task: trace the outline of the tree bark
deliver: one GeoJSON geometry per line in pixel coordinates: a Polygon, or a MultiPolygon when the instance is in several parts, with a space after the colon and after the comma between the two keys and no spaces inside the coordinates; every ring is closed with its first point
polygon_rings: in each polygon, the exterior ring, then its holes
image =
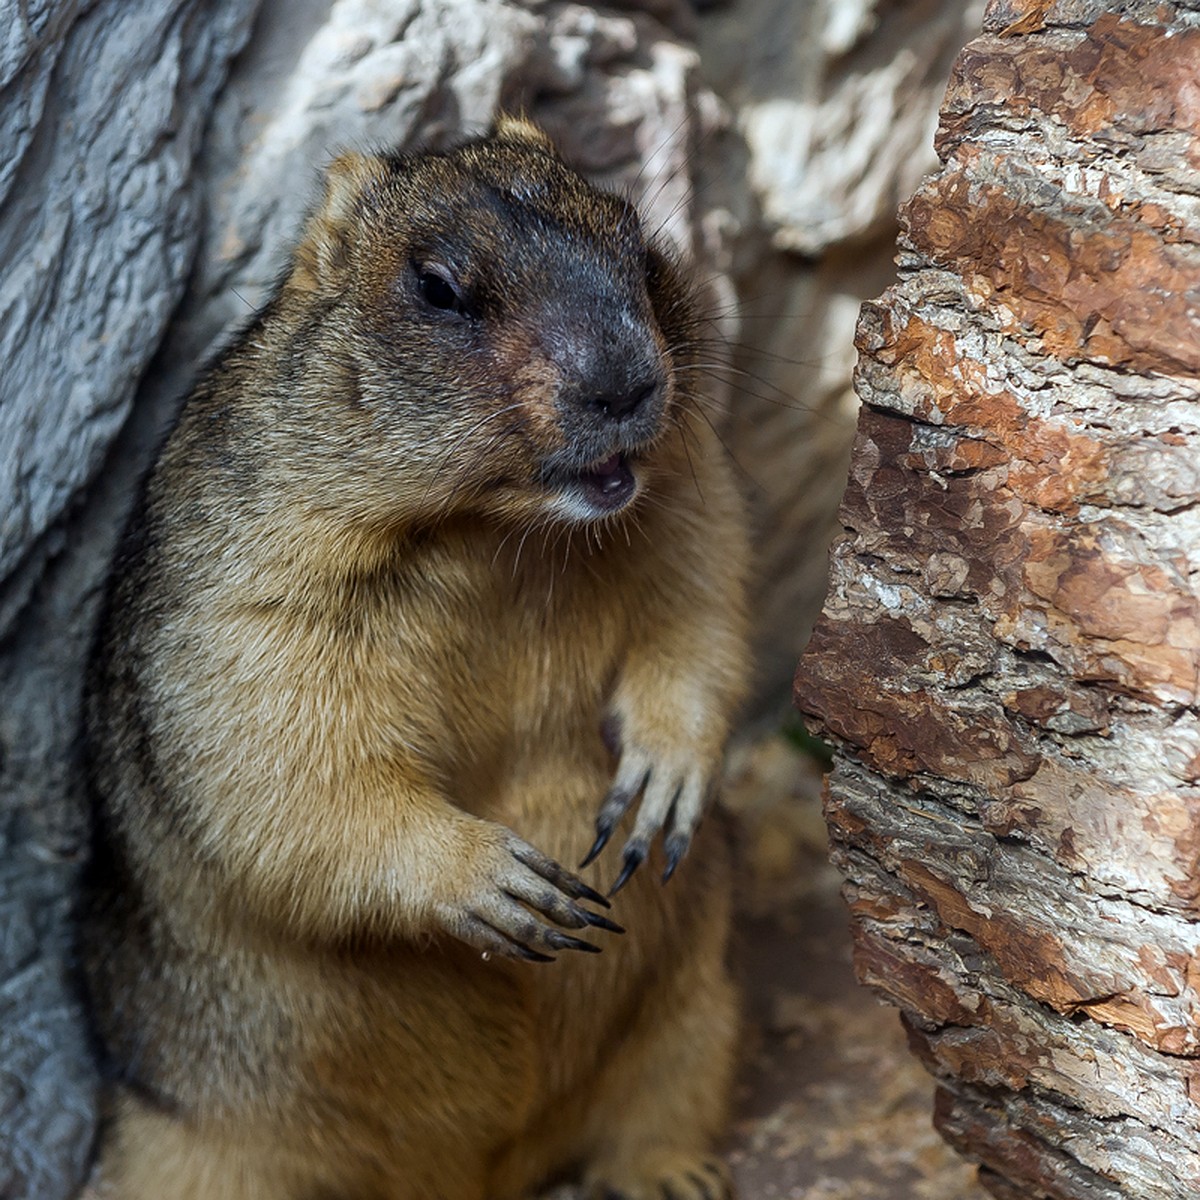
{"type": "Polygon", "coordinates": [[[853,917],[858,976],[902,1008],[912,1047],[938,1079],[935,1120],[949,1141],[983,1164],[982,1179],[998,1197],[1167,1200],[1200,1193],[1200,295],[1200,12],[1194,3],[1105,5],[1084,0],[992,0],[983,33],[956,62],[936,141],[943,166],[903,209],[899,282],[860,315],[857,387],[863,405],[825,609],[797,676],[796,701],[838,745],[826,812],[853,917]]]}
{"type": "MultiPolygon", "coordinates": [[[[194,169],[211,103],[248,32],[256,0],[11,0],[0,4],[0,481],[0,1198],[50,1200],[68,1194],[85,1170],[96,1119],[96,1073],[70,968],[73,895],[86,836],[86,808],[76,771],[78,695],[97,588],[112,544],[101,510],[112,493],[112,442],[131,408],[135,387],[185,286],[196,243],[199,192],[194,169]],[[105,475],[86,512],[78,502],[84,488],[105,475]]],[[[132,488],[132,471],[120,480],[123,495],[132,488]]]]}

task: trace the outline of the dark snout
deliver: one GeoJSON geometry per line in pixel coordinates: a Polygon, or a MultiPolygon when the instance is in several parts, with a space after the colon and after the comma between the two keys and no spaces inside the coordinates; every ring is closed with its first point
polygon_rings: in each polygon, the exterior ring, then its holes
{"type": "Polygon", "coordinates": [[[657,440],[664,423],[670,387],[666,367],[650,328],[629,311],[610,308],[608,321],[602,309],[588,320],[576,320],[570,329],[559,323],[551,343],[559,380],[554,403],[562,442],[542,462],[543,483],[555,494],[558,514],[572,521],[593,521],[621,511],[638,496],[641,455],[657,440]]]}
{"type": "Polygon", "coordinates": [[[630,320],[615,326],[597,321],[591,329],[580,329],[566,347],[560,339],[557,357],[562,381],[556,403],[564,436],[582,464],[615,454],[634,452],[657,437],[663,416],[667,389],[666,371],[649,330],[630,320]]]}
{"type": "Polygon", "coordinates": [[[632,385],[623,379],[602,382],[596,390],[598,394],[591,398],[584,392],[583,403],[594,405],[602,417],[617,421],[633,416],[643,407],[652,406],[661,387],[661,381],[647,373],[645,377],[637,379],[632,385]]]}
{"type": "Polygon", "coordinates": [[[621,449],[631,449],[635,443],[653,437],[660,419],[665,382],[660,368],[649,364],[606,364],[606,368],[594,371],[565,385],[560,394],[560,408],[564,422],[578,425],[581,430],[588,429],[622,441],[621,449]]]}

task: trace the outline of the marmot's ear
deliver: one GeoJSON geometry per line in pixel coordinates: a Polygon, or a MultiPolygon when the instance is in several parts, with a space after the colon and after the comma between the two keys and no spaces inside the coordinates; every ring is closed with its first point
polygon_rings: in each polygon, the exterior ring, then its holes
{"type": "Polygon", "coordinates": [[[323,199],[309,219],[295,256],[295,265],[290,281],[293,286],[309,292],[339,287],[348,261],[348,251],[357,219],[372,190],[382,181],[386,167],[379,158],[349,151],[337,157],[327,169],[323,199]]]}
{"type": "Polygon", "coordinates": [[[503,113],[498,116],[493,137],[498,141],[537,147],[553,154],[557,153],[553,143],[547,134],[525,117],[503,113]]]}

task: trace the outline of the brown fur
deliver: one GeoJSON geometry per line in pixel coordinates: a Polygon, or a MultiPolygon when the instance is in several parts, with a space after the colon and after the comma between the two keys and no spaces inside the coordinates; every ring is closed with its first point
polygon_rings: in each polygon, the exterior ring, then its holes
{"type": "Polygon", "coordinates": [[[715,778],[743,680],[745,552],[739,505],[721,453],[687,386],[696,318],[688,287],[621,200],[596,192],[563,165],[533,126],[506,118],[495,135],[441,156],[339,158],[277,296],[194,390],[150,475],[116,567],[90,685],[88,732],[99,827],[83,946],[99,1035],[118,1083],[101,1173],[119,1200],[508,1200],[577,1170],[595,1196],[688,1200],[727,1195],[724,1171],[709,1155],[724,1118],[736,1017],[723,959],[730,903],[725,848],[718,826],[707,828],[667,887],[657,877],[684,847],[715,778]],[[570,948],[596,909],[557,862],[580,862],[600,824],[621,822],[634,859],[651,849],[610,913],[628,932],[589,931],[600,955],[570,948]],[[584,473],[618,448],[640,489],[620,512],[595,514],[546,464],[584,473]],[[642,358],[661,374],[662,387],[622,425],[578,386],[580,375],[636,386],[642,358]],[[449,312],[429,303],[419,272],[443,263],[469,304],[449,312]],[[616,757],[600,737],[606,719],[620,732],[616,757]]]}

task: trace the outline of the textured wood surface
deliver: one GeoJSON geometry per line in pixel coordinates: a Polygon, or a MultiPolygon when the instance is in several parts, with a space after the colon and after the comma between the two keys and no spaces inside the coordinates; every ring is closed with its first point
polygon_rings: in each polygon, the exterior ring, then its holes
{"type": "Polygon", "coordinates": [[[1174,1200],[1200,1192],[1200,338],[1200,8],[1187,4],[1009,3],[991,4],[984,33],[959,56],[946,97],[937,142],[943,165],[905,207],[899,282],[863,312],[858,329],[860,420],[827,603],[797,678],[797,701],[840,746],[826,812],[854,918],[858,975],[904,1009],[912,1049],[939,1079],[935,1119],[950,1142],[987,1166],[980,1178],[999,1197],[1174,1200]]]}

